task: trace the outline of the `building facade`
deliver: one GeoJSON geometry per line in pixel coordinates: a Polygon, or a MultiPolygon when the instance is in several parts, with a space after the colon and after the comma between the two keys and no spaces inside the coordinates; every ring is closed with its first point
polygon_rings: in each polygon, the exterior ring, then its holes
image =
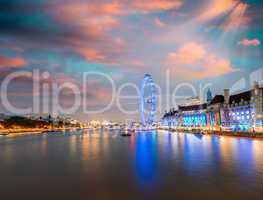
{"type": "Polygon", "coordinates": [[[211,92],[212,91],[208,90],[207,98],[207,102],[203,104],[192,105],[186,106],[179,106],[177,110],[172,110],[164,114],[162,121],[162,126],[170,128],[181,129],[198,129],[216,131],[235,131],[258,132],[263,132],[263,118],[262,114],[263,108],[263,88],[259,87],[259,83],[255,83],[253,89],[238,94],[230,95],[229,89],[225,89],[223,95],[217,95],[211,99],[211,92]]]}

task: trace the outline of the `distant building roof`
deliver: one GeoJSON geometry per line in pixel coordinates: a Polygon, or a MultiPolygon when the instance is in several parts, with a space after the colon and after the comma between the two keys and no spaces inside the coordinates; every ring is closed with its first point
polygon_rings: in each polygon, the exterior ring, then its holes
{"type": "Polygon", "coordinates": [[[204,104],[195,105],[187,106],[179,106],[179,110],[182,111],[191,111],[198,110],[202,110],[207,108],[207,104],[206,103],[204,104]]]}
{"type": "Polygon", "coordinates": [[[212,100],[210,103],[210,105],[216,104],[219,103],[224,103],[224,96],[222,95],[216,95],[212,100]]]}
{"type": "Polygon", "coordinates": [[[200,105],[201,103],[201,101],[199,97],[198,96],[196,97],[191,97],[184,100],[184,102],[180,103],[179,106],[187,106],[196,105],[200,105]]]}
{"type": "MultiPolygon", "coordinates": [[[[233,95],[230,96],[229,100],[229,104],[235,103],[239,103],[243,100],[244,101],[249,101],[251,100],[252,92],[254,90],[251,90],[237,94],[233,95]]],[[[216,95],[213,99],[210,104],[211,105],[219,103],[224,103],[224,96],[222,95],[216,95]]]]}
{"type": "Polygon", "coordinates": [[[244,92],[238,94],[232,95],[230,97],[230,102],[229,102],[230,104],[235,103],[239,103],[243,100],[244,101],[250,101],[251,99],[252,94],[252,90],[244,92]]]}

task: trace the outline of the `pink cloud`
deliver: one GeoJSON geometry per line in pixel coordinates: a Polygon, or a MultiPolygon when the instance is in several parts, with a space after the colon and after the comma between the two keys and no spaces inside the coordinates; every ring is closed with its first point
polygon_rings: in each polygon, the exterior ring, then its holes
{"type": "Polygon", "coordinates": [[[190,64],[203,58],[205,54],[206,53],[204,49],[200,44],[194,42],[190,42],[186,44],[177,52],[169,53],[167,60],[168,63],[171,64],[190,64]]]}
{"type": "MultiPolygon", "coordinates": [[[[52,6],[55,20],[77,30],[77,34],[72,35],[61,39],[68,43],[73,51],[85,58],[85,60],[93,62],[117,63],[121,56],[128,50],[124,41],[124,39],[116,38],[112,37],[112,31],[122,31],[127,29],[127,24],[122,23],[120,20],[120,16],[124,16],[136,13],[146,14],[164,10],[176,9],[183,5],[183,0],[137,0],[129,1],[117,0],[112,2],[103,0],[101,1],[69,1],[62,5],[60,4],[54,4],[57,6],[52,6]]],[[[160,18],[158,22],[156,18],[155,22],[159,27],[164,25],[160,18]]]]}
{"type": "Polygon", "coordinates": [[[88,61],[99,61],[105,59],[105,56],[100,53],[95,49],[89,48],[81,48],[76,50],[88,61]]]}
{"type": "Polygon", "coordinates": [[[83,36],[84,37],[91,37],[94,39],[98,39],[102,38],[106,36],[106,32],[115,28],[119,26],[119,23],[117,19],[112,16],[106,15],[92,15],[89,13],[84,12],[84,13],[76,11],[68,11],[66,10],[63,15],[58,15],[56,19],[65,23],[72,24],[78,28],[79,34],[83,36]],[[71,12],[75,13],[71,15],[71,12]]]}
{"type": "Polygon", "coordinates": [[[104,36],[106,37],[100,39],[102,40],[98,42],[91,41],[90,43],[85,43],[85,41],[80,40],[77,38],[72,38],[72,47],[76,53],[83,57],[86,61],[96,63],[103,63],[112,64],[116,64],[116,61],[119,59],[121,54],[125,54],[126,50],[126,42],[121,38],[118,37],[116,38],[104,36]]]}
{"type": "Polygon", "coordinates": [[[234,6],[240,1],[236,0],[211,0],[206,7],[204,7],[200,12],[200,16],[199,14],[198,20],[203,21],[208,21],[213,19],[219,16],[220,16],[234,8],[234,6]]]}
{"type": "Polygon", "coordinates": [[[134,0],[131,6],[132,8],[138,11],[147,12],[154,12],[164,10],[176,9],[182,6],[183,5],[183,1],[181,0],[134,0]]]}
{"type": "Polygon", "coordinates": [[[109,15],[114,16],[121,15],[125,15],[136,12],[148,13],[153,12],[180,8],[183,4],[183,0],[135,0],[127,2],[128,1],[120,0],[116,0],[118,1],[110,2],[101,1],[95,2],[74,2],[66,3],[63,7],[57,8],[62,12],[66,12],[73,15],[80,14],[85,14],[82,16],[93,15],[109,15]]]}
{"type": "Polygon", "coordinates": [[[230,30],[235,29],[241,26],[246,26],[251,22],[251,18],[247,16],[245,16],[245,12],[246,12],[249,6],[248,5],[248,4],[243,3],[239,3],[233,10],[230,14],[227,19],[221,26],[225,31],[229,31],[230,30]]]}
{"type": "Polygon", "coordinates": [[[55,7],[56,11],[55,19],[60,22],[68,24],[69,26],[73,25],[76,30],[78,30],[78,34],[77,39],[71,37],[72,43],[84,43],[77,41],[78,38],[85,39],[92,39],[94,43],[102,41],[109,38],[108,31],[118,27],[120,25],[118,19],[114,16],[122,13],[122,9],[119,8],[118,3],[102,3],[80,2],[71,2],[65,4],[61,6],[55,7]]]}
{"type": "Polygon", "coordinates": [[[259,39],[249,39],[245,38],[238,42],[239,45],[248,46],[259,46],[261,43],[259,39]]]}
{"type": "Polygon", "coordinates": [[[121,15],[125,13],[118,2],[109,3],[101,2],[71,2],[63,5],[57,5],[59,6],[55,9],[58,9],[58,13],[59,15],[64,14],[60,17],[62,17],[65,19],[71,19],[76,17],[77,16],[81,16],[85,18],[88,16],[92,16],[113,15],[121,15]],[[69,14],[67,16],[63,15],[65,14],[69,14]]]}
{"type": "Polygon", "coordinates": [[[124,39],[120,38],[116,38],[112,36],[111,31],[121,28],[121,24],[118,19],[117,15],[124,15],[127,11],[122,8],[122,1],[116,1],[112,3],[100,2],[101,1],[95,2],[75,2],[66,3],[62,6],[58,6],[57,16],[55,14],[55,19],[60,22],[65,23],[70,26],[74,26],[78,33],[64,39],[68,43],[75,53],[79,54],[86,60],[90,62],[104,62],[111,63],[115,62],[115,58],[120,57],[120,53],[121,54],[125,52],[125,43],[124,39]]]}
{"type": "Polygon", "coordinates": [[[175,76],[185,79],[201,79],[219,76],[235,71],[231,64],[231,62],[227,59],[221,58],[214,54],[206,51],[204,47],[200,44],[195,42],[185,44],[178,52],[171,53],[167,55],[167,61],[169,68],[175,76]]]}
{"type": "Polygon", "coordinates": [[[199,76],[200,78],[204,78],[218,76],[233,72],[236,70],[231,66],[231,62],[227,59],[219,58],[215,55],[214,54],[210,54],[206,56],[204,60],[204,68],[201,75],[200,73],[199,76]]]}
{"type": "MultiPolygon", "coordinates": [[[[118,1],[110,2],[99,1],[97,2],[82,2],[84,1],[78,2],[79,1],[67,3],[63,5],[59,5],[54,7],[55,15],[55,19],[63,22],[70,23],[78,24],[80,32],[97,33],[105,33],[105,31],[115,28],[120,24],[117,17],[118,16],[128,15],[134,13],[148,13],[165,10],[176,9],[182,6],[184,0],[135,0],[127,2],[122,0],[116,0],[118,1]]],[[[161,23],[159,19],[159,24],[161,23]]]]}
{"type": "Polygon", "coordinates": [[[58,13],[57,17],[67,20],[76,19],[77,15],[80,21],[85,18],[92,16],[113,16],[128,15],[137,12],[144,13],[148,13],[165,10],[176,9],[180,8],[183,4],[183,0],[134,0],[129,2],[121,0],[119,0],[112,2],[105,2],[101,1],[95,2],[72,2],[64,4],[63,6],[59,5],[56,8],[58,13]]]}
{"type": "Polygon", "coordinates": [[[0,56],[0,67],[15,68],[20,68],[26,65],[27,63],[24,58],[19,57],[15,57],[11,58],[10,57],[0,56]]]}

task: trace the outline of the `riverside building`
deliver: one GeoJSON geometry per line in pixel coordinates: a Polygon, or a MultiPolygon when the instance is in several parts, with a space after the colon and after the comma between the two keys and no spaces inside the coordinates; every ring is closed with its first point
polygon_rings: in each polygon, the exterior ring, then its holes
{"type": "Polygon", "coordinates": [[[216,131],[234,131],[257,132],[263,132],[263,117],[262,113],[263,109],[263,88],[259,86],[259,84],[255,82],[253,89],[238,94],[230,95],[229,89],[224,89],[224,95],[216,95],[212,97],[210,89],[207,93],[207,102],[202,104],[191,105],[185,106],[178,106],[177,110],[173,109],[169,112],[165,113],[162,120],[162,126],[166,128],[179,129],[198,129],[216,131]]]}

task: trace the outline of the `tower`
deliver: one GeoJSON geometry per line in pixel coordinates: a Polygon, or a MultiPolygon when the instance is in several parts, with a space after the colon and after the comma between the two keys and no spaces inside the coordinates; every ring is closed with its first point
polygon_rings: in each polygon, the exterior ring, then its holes
{"type": "Polygon", "coordinates": [[[254,123],[255,128],[259,130],[259,131],[262,130],[263,122],[263,115],[262,117],[263,109],[263,89],[259,87],[259,83],[257,82],[255,82],[254,85],[254,87],[252,91],[252,95],[255,107],[255,115],[256,113],[255,120],[255,125],[254,123]]]}
{"type": "Polygon", "coordinates": [[[212,100],[212,93],[210,89],[210,87],[207,92],[207,96],[206,94],[207,99],[207,103],[210,103],[212,100]]]}
{"type": "Polygon", "coordinates": [[[230,96],[230,90],[228,89],[224,89],[224,102],[225,104],[229,104],[230,96]]]}

